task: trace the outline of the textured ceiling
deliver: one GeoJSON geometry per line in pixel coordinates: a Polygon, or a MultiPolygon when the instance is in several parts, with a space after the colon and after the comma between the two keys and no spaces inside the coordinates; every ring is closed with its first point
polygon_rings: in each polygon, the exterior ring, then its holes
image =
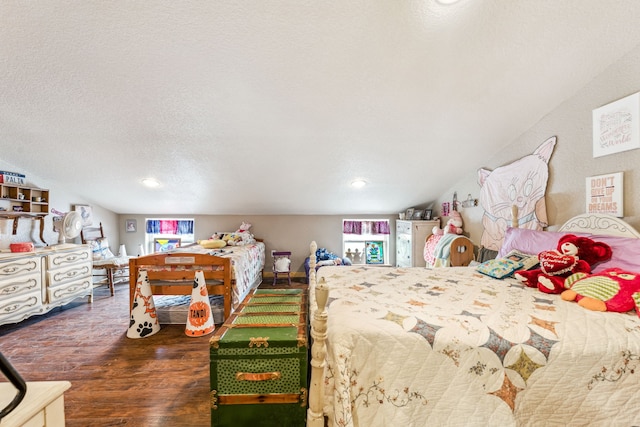
{"type": "Polygon", "coordinates": [[[455,182],[461,171],[473,171],[640,42],[640,4],[635,0],[465,0],[448,7],[431,0],[217,1],[3,1],[0,9],[0,157],[22,171],[31,172],[116,213],[197,214],[327,214],[390,213],[435,199],[455,182]],[[162,182],[158,189],[145,189],[139,181],[152,175],[162,182]],[[348,185],[355,178],[364,178],[369,185],[356,191],[348,185]]]}

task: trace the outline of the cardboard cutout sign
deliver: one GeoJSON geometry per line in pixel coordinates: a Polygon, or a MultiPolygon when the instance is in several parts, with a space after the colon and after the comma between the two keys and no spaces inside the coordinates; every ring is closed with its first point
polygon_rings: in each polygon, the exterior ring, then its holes
{"type": "Polygon", "coordinates": [[[484,229],[481,241],[482,246],[491,250],[498,251],[503,242],[505,231],[512,223],[512,206],[517,207],[517,216],[519,227],[537,230],[541,230],[548,225],[547,220],[545,197],[548,178],[548,163],[558,138],[554,136],[545,141],[531,154],[509,164],[499,167],[492,171],[485,169],[478,170],[480,188],[480,205],[484,208],[483,223],[484,229]]]}

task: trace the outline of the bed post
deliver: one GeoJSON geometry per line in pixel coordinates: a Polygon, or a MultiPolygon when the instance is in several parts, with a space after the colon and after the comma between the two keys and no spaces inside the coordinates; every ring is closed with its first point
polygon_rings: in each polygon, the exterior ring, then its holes
{"type": "Polygon", "coordinates": [[[518,206],[517,205],[513,205],[511,209],[512,213],[512,222],[511,226],[514,228],[518,228],[519,226],[518,210],[518,206]]]}
{"type": "MultiPolygon", "coordinates": [[[[319,285],[316,282],[316,254],[317,246],[314,240],[310,246],[311,250],[309,264],[310,269],[309,278],[309,290],[315,290],[315,303],[318,305],[311,321],[311,337],[313,341],[311,349],[311,377],[309,395],[309,407],[307,413],[307,427],[324,427],[323,405],[324,393],[324,373],[326,353],[327,323],[327,314],[326,307],[329,291],[323,279],[319,285]]],[[[313,302],[314,298],[309,299],[313,302]]]]}

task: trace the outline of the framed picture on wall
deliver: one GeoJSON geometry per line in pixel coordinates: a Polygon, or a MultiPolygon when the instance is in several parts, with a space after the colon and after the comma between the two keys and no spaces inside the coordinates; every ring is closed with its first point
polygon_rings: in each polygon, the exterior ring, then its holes
{"type": "Polygon", "coordinates": [[[83,227],[90,226],[93,224],[93,219],[92,210],[91,206],[87,205],[75,205],[74,210],[79,213],[82,219],[82,225],[83,227]]]}
{"type": "Polygon", "coordinates": [[[618,217],[623,217],[623,172],[609,174],[589,177],[586,178],[586,213],[600,213],[609,214],[618,217]]]}
{"type": "Polygon", "coordinates": [[[638,92],[593,110],[593,157],[595,158],[628,150],[640,148],[640,92],[638,92]]]}
{"type": "Polygon", "coordinates": [[[127,219],[125,225],[126,232],[136,232],[137,230],[137,223],[136,219],[127,219]]]}
{"type": "Polygon", "coordinates": [[[366,241],[365,246],[366,264],[384,264],[384,250],[383,241],[366,241]]]}

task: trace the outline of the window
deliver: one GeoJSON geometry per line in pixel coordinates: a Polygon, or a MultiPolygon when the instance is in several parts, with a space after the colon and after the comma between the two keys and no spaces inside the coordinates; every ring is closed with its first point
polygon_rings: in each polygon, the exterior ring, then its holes
{"type": "MultiPolygon", "coordinates": [[[[171,242],[179,241],[179,246],[183,246],[195,242],[194,227],[194,219],[189,219],[155,218],[145,219],[145,252],[148,253],[158,252],[156,242],[157,240],[171,242]]],[[[167,250],[165,244],[164,248],[167,250]]]]}
{"type": "Polygon", "coordinates": [[[389,264],[389,239],[390,233],[389,220],[377,220],[345,219],[343,222],[343,255],[351,260],[353,264],[389,264]]]}

